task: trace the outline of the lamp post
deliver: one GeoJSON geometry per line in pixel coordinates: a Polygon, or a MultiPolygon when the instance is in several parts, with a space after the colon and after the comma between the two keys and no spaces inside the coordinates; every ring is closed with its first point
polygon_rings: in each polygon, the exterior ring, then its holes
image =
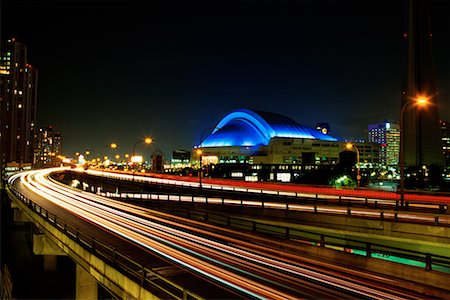
{"type": "Polygon", "coordinates": [[[201,190],[202,186],[202,172],[203,174],[202,165],[202,153],[203,153],[202,149],[197,149],[196,153],[199,157],[200,168],[199,175],[199,187],[201,190]]]}
{"type": "Polygon", "coordinates": [[[357,147],[351,143],[347,143],[346,146],[347,149],[349,150],[353,148],[355,149],[357,156],[357,161],[356,165],[357,173],[357,186],[359,189],[360,185],[361,178],[359,165],[360,163],[360,155],[359,151],[357,147]]]}
{"type": "Polygon", "coordinates": [[[102,157],[105,161],[107,158],[105,160],[105,155],[104,155],[106,147],[107,148],[115,149],[119,146],[115,143],[110,143],[112,144],[108,144],[103,147],[102,152],[102,157]]]}
{"type": "MultiPolygon", "coordinates": [[[[144,138],[146,139],[140,139],[133,145],[132,154],[131,160],[133,160],[135,156],[135,150],[137,145],[141,143],[143,143],[147,145],[151,144],[154,141],[149,137],[144,138]]],[[[134,182],[134,176],[135,170],[134,161],[133,163],[132,179],[134,182]]]]}
{"type": "Polygon", "coordinates": [[[400,151],[399,155],[400,175],[400,206],[404,208],[404,182],[405,178],[404,169],[404,118],[404,113],[409,105],[409,104],[414,103],[419,106],[423,107],[429,104],[427,98],[423,96],[418,96],[417,98],[408,101],[403,104],[400,114],[400,151]]]}
{"type": "Polygon", "coordinates": [[[86,159],[86,161],[88,168],[90,164],[89,156],[90,154],[90,151],[88,150],[85,151],[86,159]]]}

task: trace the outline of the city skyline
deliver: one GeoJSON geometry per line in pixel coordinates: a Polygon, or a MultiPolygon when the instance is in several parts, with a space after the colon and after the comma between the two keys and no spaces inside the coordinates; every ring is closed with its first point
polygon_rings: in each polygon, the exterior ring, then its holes
{"type": "MultiPolygon", "coordinates": [[[[214,126],[228,111],[238,108],[249,108],[284,114],[304,125],[312,127],[319,122],[330,123],[332,135],[345,139],[367,138],[367,125],[387,119],[398,122],[403,74],[401,62],[401,42],[405,15],[402,3],[385,4],[336,2],[335,3],[292,2],[255,4],[220,3],[138,2],[134,4],[98,2],[91,4],[71,2],[47,3],[6,2],[2,7],[2,39],[14,36],[28,46],[30,59],[40,71],[37,125],[55,124],[65,136],[64,153],[98,149],[111,142],[117,142],[120,152],[129,152],[136,139],[151,136],[156,143],[146,150],[146,154],[160,148],[168,157],[173,149],[188,149],[199,142],[203,131],[214,126]]],[[[449,120],[448,31],[448,3],[437,1],[432,4],[432,23],[441,118],[449,120]]]]}

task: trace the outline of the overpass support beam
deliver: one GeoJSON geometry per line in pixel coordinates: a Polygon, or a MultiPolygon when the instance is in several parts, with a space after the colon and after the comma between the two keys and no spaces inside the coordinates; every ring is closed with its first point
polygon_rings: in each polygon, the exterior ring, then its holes
{"type": "Polygon", "coordinates": [[[17,208],[14,208],[13,211],[13,218],[14,222],[31,222],[29,218],[22,212],[23,211],[17,208]]]}
{"type": "Polygon", "coordinates": [[[76,299],[94,300],[98,299],[98,285],[96,279],[92,275],[79,265],[77,263],[76,268],[76,299]]]}
{"type": "MultiPolygon", "coordinates": [[[[45,272],[51,272],[56,271],[57,267],[57,255],[68,255],[60,249],[57,245],[44,234],[40,232],[33,233],[33,253],[36,255],[44,255],[43,266],[45,272]]],[[[37,227],[36,230],[37,231],[37,227]]]]}

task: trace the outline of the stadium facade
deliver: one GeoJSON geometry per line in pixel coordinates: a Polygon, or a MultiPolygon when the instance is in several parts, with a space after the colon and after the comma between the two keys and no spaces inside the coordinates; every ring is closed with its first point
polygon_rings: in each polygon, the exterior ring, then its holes
{"type": "MultiPolygon", "coordinates": [[[[199,145],[195,146],[192,152],[194,156],[199,152],[195,151],[201,149],[201,155],[193,158],[201,161],[202,166],[213,165],[233,165],[233,168],[222,168],[230,171],[222,177],[247,177],[251,176],[251,180],[281,180],[277,173],[290,174],[282,181],[291,181],[295,174],[306,170],[317,169],[336,165],[350,152],[346,147],[346,142],[312,128],[300,124],[288,117],[280,114],[246,109],[237,109],[228,113],[219,121],[210,134],[199,145]],[[261,178],[259,170],[268,168],[272,171],[265,178],[261,178]],[[250,165],[245,173],[239,164],[250,165]]],[[[364,143],[353,143],[359,154],[359,160],[362,165],[379,164],[379,145],[372,143],[364,143]]],[[[356,153],[353,149],[354,164],[356,162],[356,153]]]]}

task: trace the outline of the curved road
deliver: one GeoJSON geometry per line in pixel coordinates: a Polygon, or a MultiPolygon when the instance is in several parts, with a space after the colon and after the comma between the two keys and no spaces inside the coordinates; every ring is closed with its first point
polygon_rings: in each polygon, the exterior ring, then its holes
{"type": "Polygon", "coordinates": [[[304,260],[294,255],[251,243],[246,243],[242,233],[237,233],[224,229],[184,219],[73,189],[51,180],[48,176],[51,172],[62,169],[48,169],[21,173],[10,178],[10,184],[33,200],[37,199],[44,206],[59,217],[75,219],[87,223],[87,229],[93,232],[100,232],[106,242],[115,238],[128,243],[122,250],[133,252],[145,251],[153,260],[157,259],[181,268],[197,276],[197,283],[206,282],[186,287],[198,294],[207,297],[217,296],[223,298],[236,297],[266,299],[283,299],[316,298],[339,299],[343,298],[412,299],[424,297],[409,290],[407,283],[332,266],[315,266],[307,265],[304,260]]]}

